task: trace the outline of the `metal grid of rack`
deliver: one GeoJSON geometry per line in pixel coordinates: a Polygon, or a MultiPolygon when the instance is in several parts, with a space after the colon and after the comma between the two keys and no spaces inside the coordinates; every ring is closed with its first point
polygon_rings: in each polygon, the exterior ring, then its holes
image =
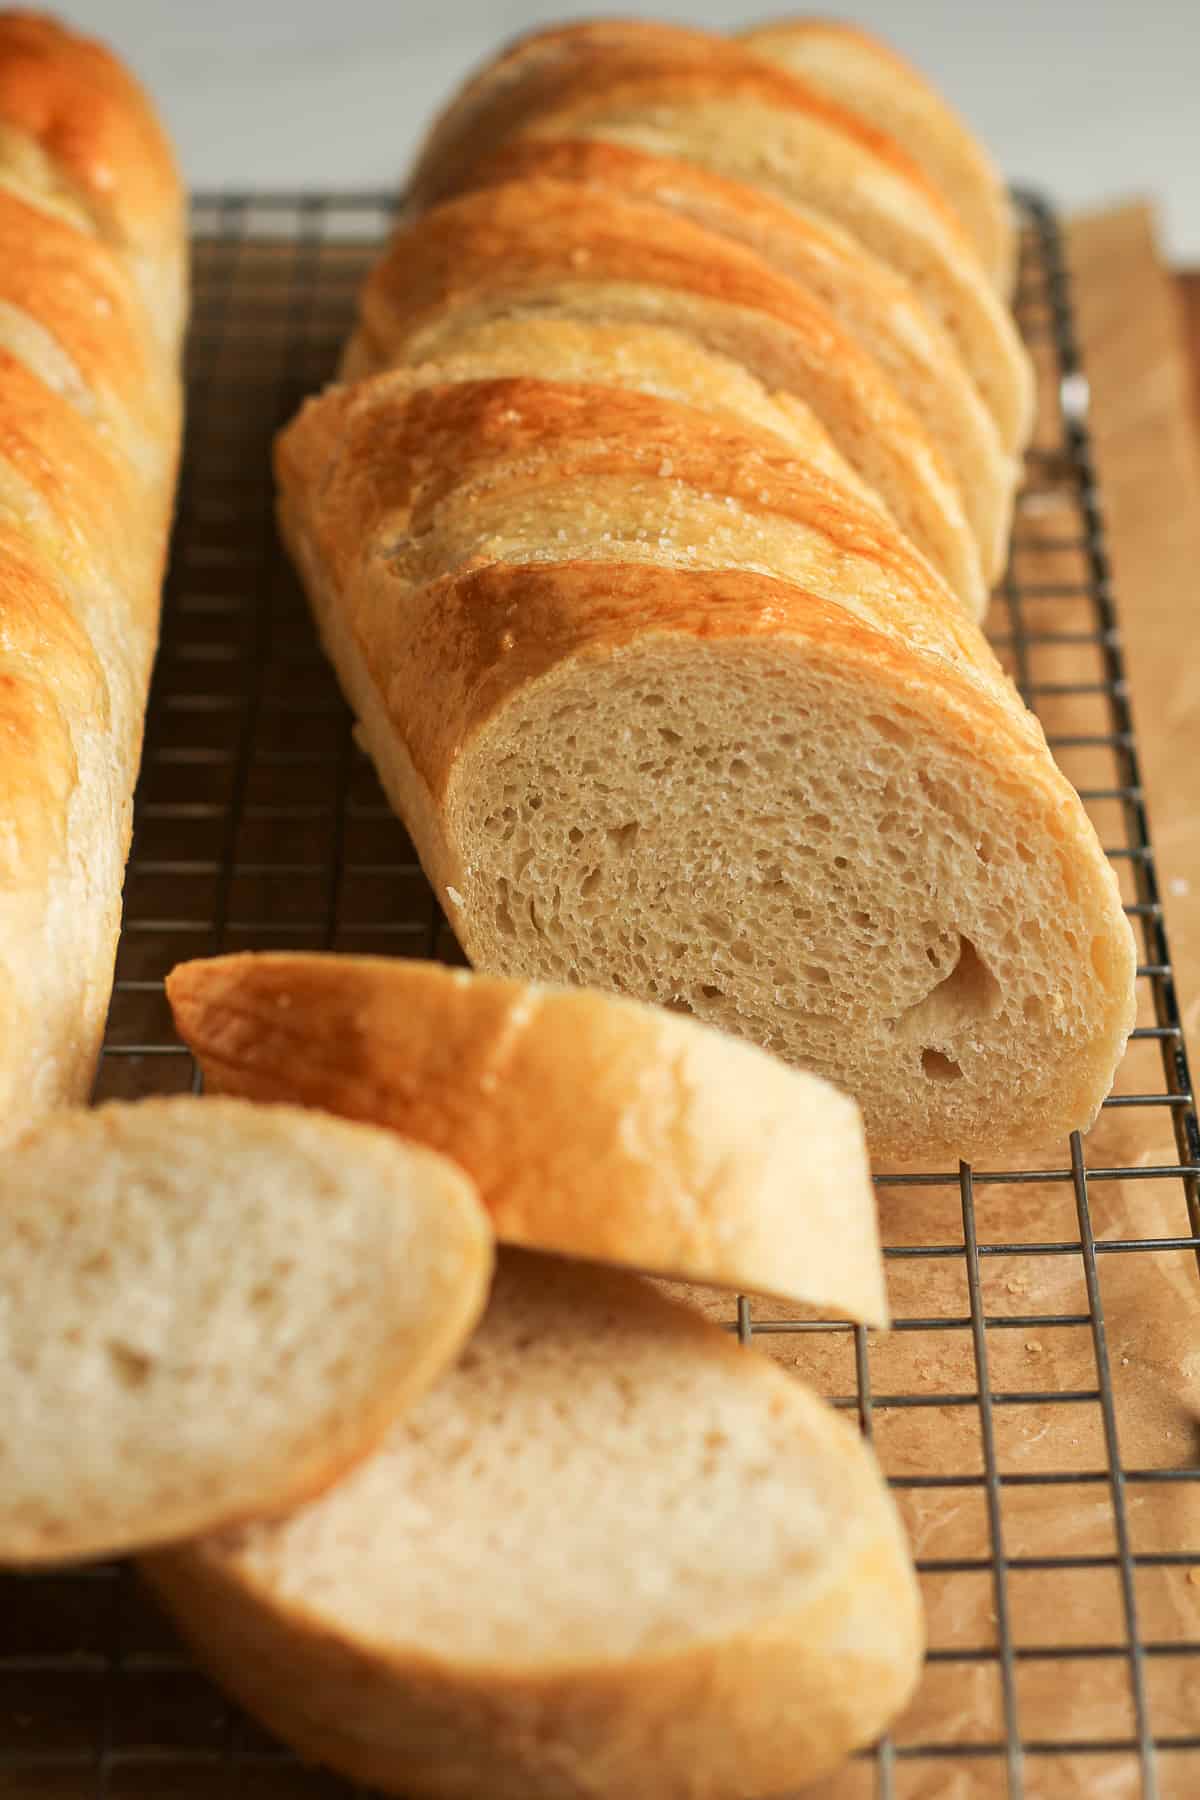
{"type": "MultiPolygon", "coordinates": [[[[1139,936],[1139,1021],[1116,1091],[1086,1142],[1074,1137],[1051,1167],[935,1170],[878,1177],[896,1325],[886,1337],[743,1300],[724,1302],[730,1328],[802,1370],[872,1436],[914,1536],[932,1633],[922,1695],[892,1736],[823,1791],[839,1796],[1130,1794],[1166,1797],[1200,1792],[1200,1706],[1186,1697],[1200,1651],[1200,1466],[1177,1413],[1133,1417],[1127,1404],[1140,1342],[1127,1320],[1194,1277],[1200,1238],[1200,1144],[1141,788],[1060,237],[1052,212],[1034,195],[1019,195],[1026,230],[1017,309],[1039,369],[1043,410],[1017,517],[1010,568],[991,610],[994,641],[1096,819],[1139,936]]],[[[99,1087],[102,1097],[187,1089],[196,1073],[171,1029],[161,979],[177,960],[227,949],[284,946],[459,957],[403,830],[382,800],[273,531],[269,453],[272,433],[331,372],[364,267],[389,220],[389,196],[227,196],[196,201],[195,323],[190,342],[188,443],[126,893],[126,915],[99,1087]]],[[[299,1764],[225,1703],[192,1665],[123,1565],[0,1579],[0,1795],[67,1800],[289,1800],[357,1791],[299,1764]]]]}

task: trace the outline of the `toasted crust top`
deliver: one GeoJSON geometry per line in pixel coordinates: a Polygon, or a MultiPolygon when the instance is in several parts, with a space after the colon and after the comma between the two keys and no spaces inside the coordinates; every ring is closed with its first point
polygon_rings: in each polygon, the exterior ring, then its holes
{"type": "Polygon", "coordinates": [[[0,15],[0,125],[35,141],[77,191],[104,232],[130,244],[153,248],[172,238],[180,229],[183,199],[171,144],[144,92],[122,63],[100,43],[72,32],[45,15],[16,10],[0,15]]]}
{"type": "Polygon", "coordinates": [[[470,165],[491,152],[501,140],[534,119],[581,105],[633,104],[639,99],[738,98],[809,116],[871,154],[908,182],[941,216],[946,225],[966,241],[957,215],[911,157],[888,135],[795,76],[767,64],[725,39],[705,32],[653,22],[615,19],[576,24],[535,32],[517,41],[470,80],[433,127],[413,173],[409,190],[416,204],[426,204],[455,190],[470,165]]]}

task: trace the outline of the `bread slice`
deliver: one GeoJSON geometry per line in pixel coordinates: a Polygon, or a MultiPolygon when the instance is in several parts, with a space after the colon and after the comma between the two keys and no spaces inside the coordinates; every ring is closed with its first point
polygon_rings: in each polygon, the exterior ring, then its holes
{"type": "Polygon", "coordinates": [[[387,375],[309,403],[278,444],[282,526],[367,745],[469,958],[484,971],[527,979],[580,982],[683,1008],[821,1074],[859,1099],[875,1159],[993,1157],[1041,1145],[1092,1119],[1109,1086],[1133,1018],[1134,944],[1114,877],[1083,808],[979,633],[901,539],[833,484],[701,414],[633,393],[536,383],[483,383],[414,394],[387,375]]]}
{"type": "Polygon", "coordinates": [[[594,323],[669,326],[744,367],[771,391],[792,393],[811,407],[841,453],[961,598],[966,609],[978,617],[988,600],[979,553],[952,474],[884,371],[821,303],[748,250],[663,209],[597,189],[582,206],[577,185],[545,179],[510,183],[448,203],[399,233],[369,276],[362,295],[362,322],[376,362],[418,364],[453,353],[462,328],[514,314],[576,319],[594,323]]]}
{"type": "Polygon", "coordinates": [[[378,1132],[293,1109],[181,1097],[55,1114],[5,1149],[0,1189],[0,1565],[57,1562],[155,1545],[288,1508],[320,1490],[371,1449],[394,1420],[456,1354],[483,1306],[491,1265],[491,1232],[470,1182],[447,1160],[378,1132]]]}
{"type": "Polygon", "coordinates": [[[743,31],[739,40],[746,49],[787,70],[892,137],[948,199],[965,226],[984,265],[1001,295],[1011,294],[1017,259],[1017,234],[1005,185],[986,150],[947,101],[910,63],[873,35],[845,22],[803,17],[778,20],[743,31]]]}
{"type": "Polygon", "coordinates": [[[242,954],[182,964],[167,979],[175,1022],[214,1090],[261,1100],[297,1102],[382,1126],[454,1158],[476,1183],[500,1241],[803,1301],[874,1324],[887,1322],[873,1193],[857,1107],[818,1078],[788,1069],[754,1049],[661,1010],[584,990],[544,988],[407,960],[297,954],[242,954]]]}
{"type": "Polygon", "coordinates": [[[220,1535],[147,1560],[146,1572],[200,1656],[237,1699],[302,1752],[387,1792],[443,1800],[699,1800],[791,1791],[875,1736],[911,1694],[920,1664],[922,1628],[917,1588],[896,1512],[868,1450],[847,1423],[771,1363],[633,1277],[506,1251],[483,1325],[461,1360],[368,1461],[320,1500],[285,1520],[220,1535]]]}
{"type": "Polygon", "coordinates": [[[520,137],[600,139],[690,161],[828,217],[907,278],[954,339],[996,420],[1006,450],[1023,449],[1033,425],[1033,375],[1013,324],[954,209],[895,140],[805,82],[724,39],[667,25],[607,20],[552,28],[525,38],[495,59],[463,88],[436,123],[418,158],[409,188],[412,206],[427,206],[463,190],[502,143],[520,137]]]}
{"type": "Polygon", "coordinates": [[[919,300],[909,284],[834,223],[738,181],[727,180],[691,163],[604,140],[540,139],[510,141],[473,172],[479,187],[539,177],[570,181],[660,205],[751,249],[815,296],[876,360],[942,456],[957,485],[989,582],[995,580],[1004,566],[1019,464],[1004,448],[996,423],[977,390],[951,337],[919,300]]]}

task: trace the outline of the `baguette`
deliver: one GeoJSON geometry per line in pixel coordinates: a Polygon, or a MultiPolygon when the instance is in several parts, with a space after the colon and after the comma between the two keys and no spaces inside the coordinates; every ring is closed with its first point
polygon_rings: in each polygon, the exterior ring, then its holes
{"type": "Polygon", "coordinates": [[[491,1268],[491,1233],[472,1185],[448,1161],[377,1132],[292,1109],[180,1097],[54,1115],[8,1146],[0,1179],[4,1239],[0,1276],[0,1564],[55,1562],[156,1545],[287,1509],[319,1491],[375,1446],[397,1416],[456,1354],[482,1309],[491,1268]]]}
{"type": "Polygon", "coordinates": [[[209,1089],[264,1101],[291,1101],[383,1126],[456,1159],[476,1184],[500,1242],[803,1301],[875,1325],[886,1323],[887,1311],[874,1202],[860,1119],[853,1103],[820,1081],[681,1017],[597,993],[533,987],[418,962],[341,956],[247,954],[208,959],[177,966],[166,984],[178,1031],[199,1059],[209,1089]]]}
{"type": "Polygon", "coordinates": [[[920,1663],[922,1631],[918,1593],[895,1508],[858,1433],[770,1362],[631,1276],[506,1251],[482,1327],[460,1362],[350,1478],[290,1519],[224,1534],[147,1559],[145,1571],[199,1655],[237,1699],[304,1754],[386,1792],[447,1800],[725,1800],[794,1790],[876,1735],[912,1692],[920,1663]]]}
{"type": "Polygon", "coordinates": [[[931,440],[881,368],[823,305],[756,255],[683,218],[603,190],[590,194],[585,207],[572,183],[543,179],[511,183],[447,203],[398,234],[366,280],[361,303],[362,325],[376,363],[421,363],[453,352],[461,328],[516,314],[584,319],[591,322],[669,325],[741,364],[769,389],[793,393],[811,406],[841,453],[950,584],[972,616],[981,615],[988,596],[980,556],[952,475],[931,440]]]}
{"type": "Polygon", "coordinates": [[[1107,1091],[1133,1019],[1135,947],[1114,876],[1080,802],[984,641],[931,571],[880,517],[817,472],[695,410],[631,392],[500,381],[417,390],[402,371],[311,401],[278,443],[281,524],[366,743],[470,960],[488,972],[529,979],[579,981],[685,1009],[821,1074],[859,1099],[876,1160],[1007,1157],[1089,1124],[1107,1091]]]}
{"type": "Polygon", "coordinates": [[[907,279],[957,343],[1011,453],[1025,448],[1033,424],[1034,376],[1013,324],[952,205],[893,139],[794,75],[722,38],[669,25],[608,20],[537,31],[503,52],[469,81],[437,120],[418,156],[408,187],[411,207],[425,207],[463,190],[500,145],[515,138],[595,138],[687,160],[830,218],[907,279]]]}
{"type": "Polygon", "coordinates": [[[1010,296],[1016,271],[1017,235],[1006,188],[988,153],[950,105],[909,62],[872,35],[847,23],[819,18],[794,18],[771,22],[742,31],[738,39],[746,49],[775,63],[890,135],[949,200],[970,235],[981,260],[1003,298],[1010,296]]]}
{"type": "Polygon", "coordinates": [[[1004,567],[1019,464],[1005,449],[994,419],[982,400],[951,337],[917,299],[910,285],[833,223],[737,181],[726,180],[694,164],[606,141],[530,139],[508,143],[472,172],[474,185],[489,186],[542,176],[611,191],[665,207],[752,250],[813,295],[879,364],[944,460],[955,481],[982,560],[984,579],[994,581],[1004,567]]]}
{"type": "Polygon", "coordinates": [[[0,841],[0,1138],[57,1104],[85,1098],[92,1080],[111,987],[124,867],[179,446],[181,397],[178,365],[186,286],[183,198],[167,142],[140,90],[107,51],[38,16],[0,14],[0,801],[7,827],[0,841]]]}

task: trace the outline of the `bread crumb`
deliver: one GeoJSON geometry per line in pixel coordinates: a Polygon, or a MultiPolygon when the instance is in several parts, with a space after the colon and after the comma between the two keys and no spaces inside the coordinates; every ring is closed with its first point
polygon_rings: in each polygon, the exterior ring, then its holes
{"type": "Polygon", "coordinates": [[[1190,883],[1186,878],[1177,876],[1171,878],[1169,885],[1171,894],[1181,897],[1186,896],[1190,893],[1190,883]]]}
{"type": "Polygon", "coordinates": [[[457,889],[452,886],[447,886],[446,892],[447,896],[455,907],[462,908],[464,904],[463,898],[457,889]]]}
{"type": "Polygon", "coordinates": [[[1025,1342],[1025,1348],[1028,1353],[1035,1356],[1040,1356],[1043,1352],[1043,1347],[1039,1342],[1031,1340],[1025,1342]]]}

